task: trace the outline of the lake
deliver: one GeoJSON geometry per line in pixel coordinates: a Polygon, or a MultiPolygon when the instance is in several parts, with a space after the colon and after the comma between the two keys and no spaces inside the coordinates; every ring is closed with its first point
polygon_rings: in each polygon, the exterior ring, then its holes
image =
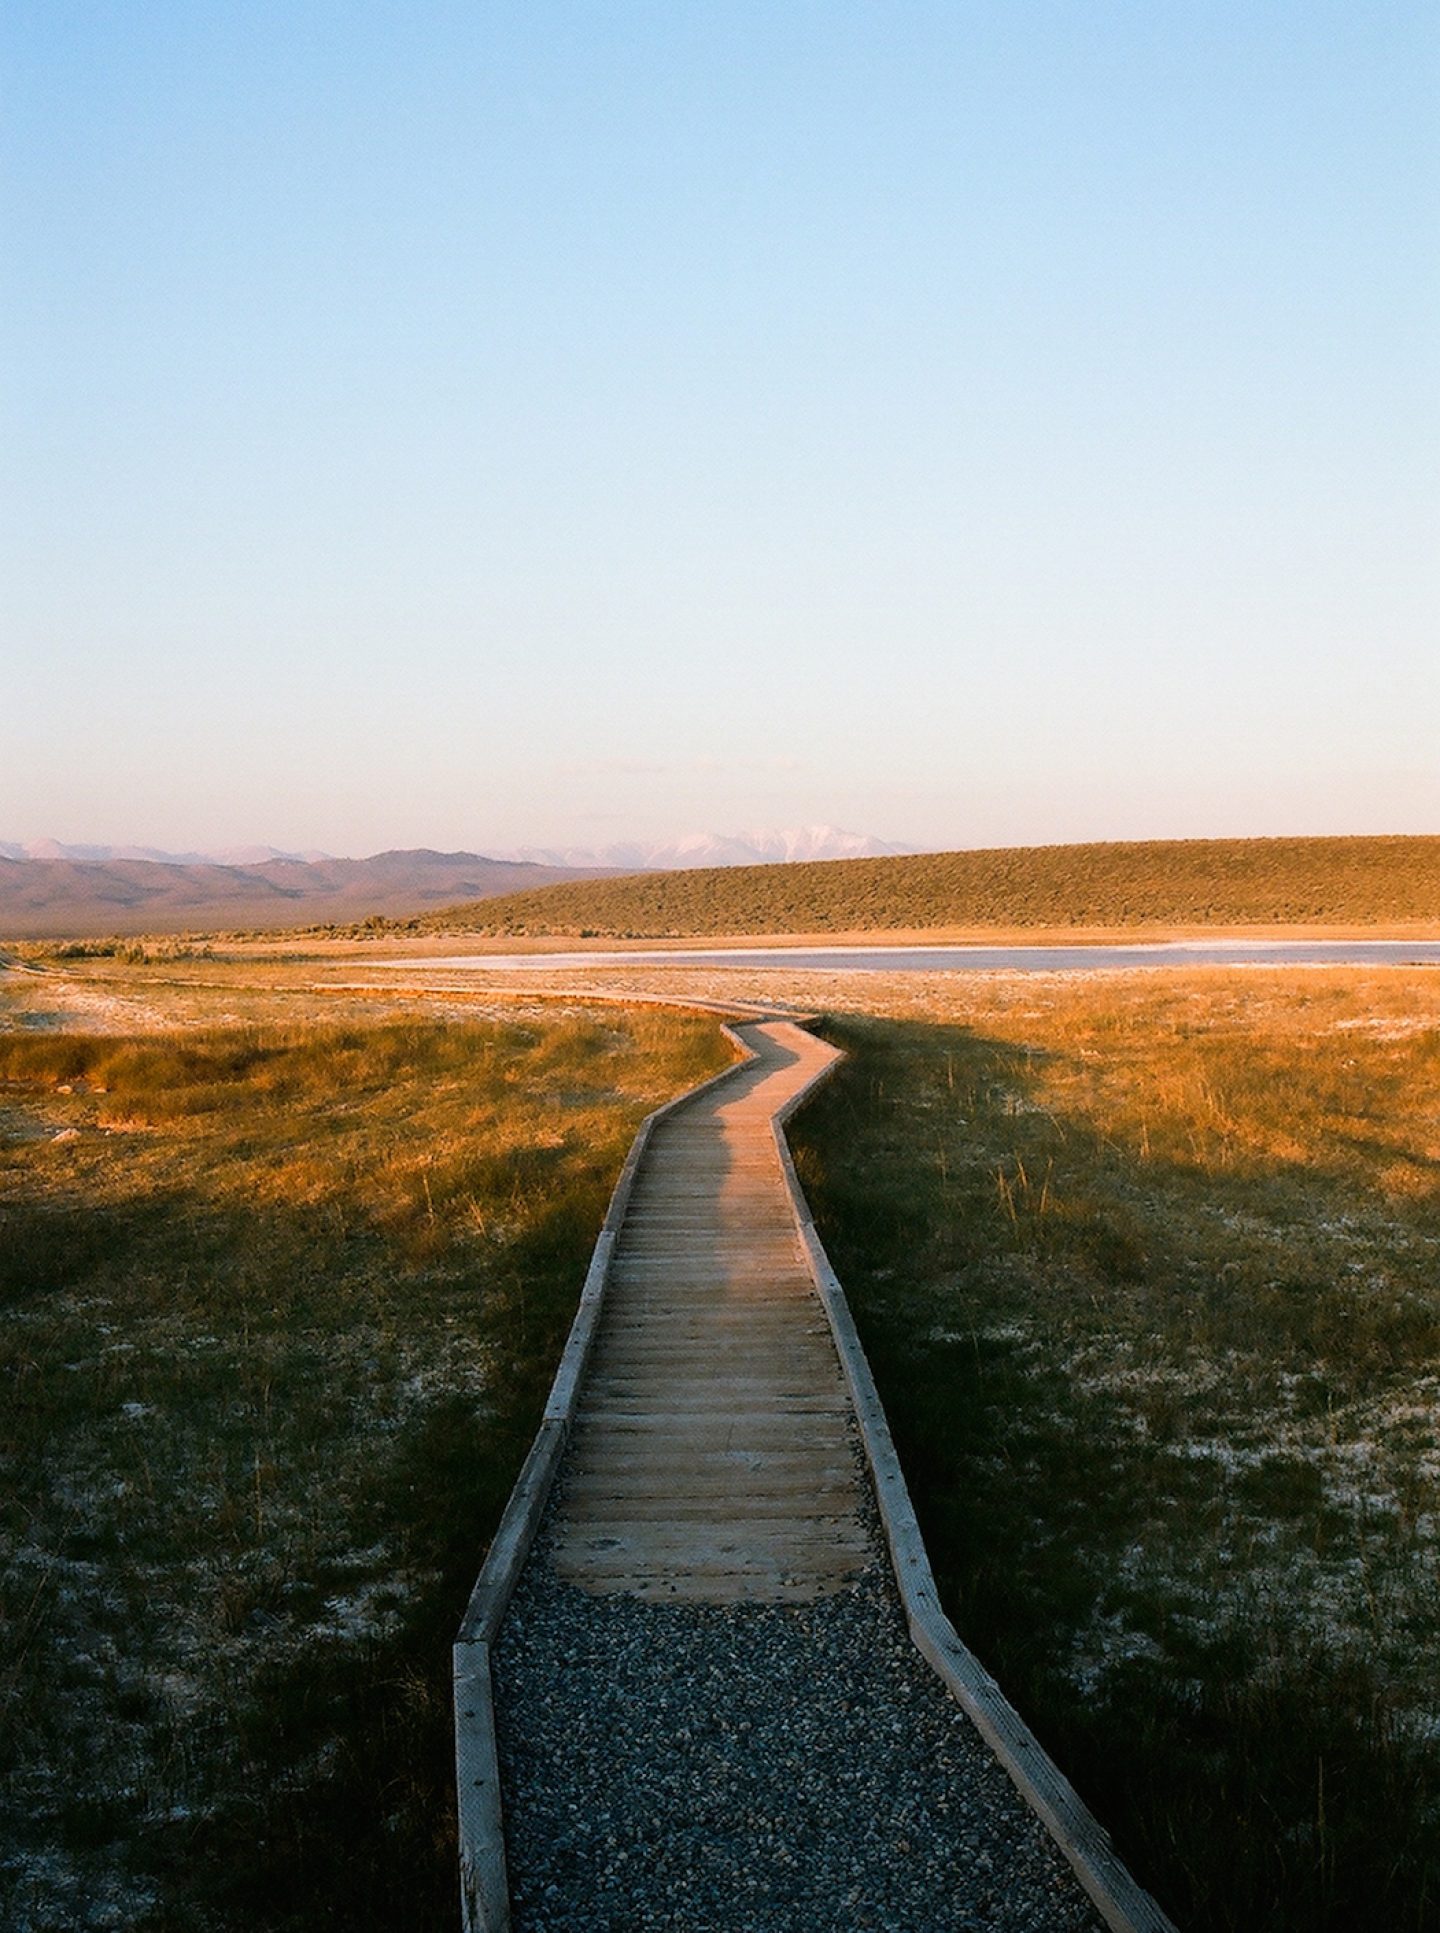
{"type": "Polygon", "coordinates": [[[1205,965],[1306,966],[1440,965],[1440,940],[1216,941],[1143,944],[1036,946],[970,945],[751,947],[561,953],[522,952],[372,963],[391,970],[503,971],[572,969],[602,966],[672,965],[859,972],[1094,971],[1205,965]]]}

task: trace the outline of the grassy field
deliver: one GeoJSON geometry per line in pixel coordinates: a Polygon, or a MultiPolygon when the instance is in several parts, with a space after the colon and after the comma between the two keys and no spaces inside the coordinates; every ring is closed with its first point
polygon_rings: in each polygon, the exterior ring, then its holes
{"type": "Polygon", "coordinates": [[[1251,973],[977,979],[896,990],[908,1017],[843,1016],[829,1028],[853,1059],[794,1126],[802,1175],[876,1368],[950,1612],[1183,1928],[1414,1933],[1440,1926],[1440,1706],[1433,1667],[1440,1624],[1440,985],[1434,974],[1251,973]]]}
{"type": "MultiPolygon", "coordinates": [[[[563,1002],[313,989],[314,967],[99,958],[0,980],[0,1343],[15,1401],[1,1422],[5,1720],[0,1921],[34,1929],[449,1925],[452,1908],[446,1652],[451,1629],[527,1437],[610,1180],[639,1113],[722,1058],[712,1022],[604,1005],[577,973],[563,1002]]],[[[802,1174],[863,1327],[952,1614],[1187,1933],[1440,1928],[1440,1714],[1432,1670],[1440,1616],[1440,974],[1247,969],[1072,977],[746,973],[747,990],[827,1008],[852,1061],[794,1127],[802,1174]]],[[[726,998],[734,969],[604,968],[603,983],[726,998]]]]}
{"type": "Polygon", "coordinates": [[[714,1022],[665,1012],[543,1010],[514,1020],[307,1016],[299,993],[176,991],[146,979],[75,983],[25,978],[0,1037],[0,1351],[7,1397],[0,1415],[0,1612],[7,1636],[0,1671],[0,1923],[15,1929],[449,1928],[456,1914],[448,1655],[454,1625],[533,1428],[611,1184],[641,1114],[728,1059],[714,1022]],[[184,1031],[156,1031],[183,1010],[184,1031]]]}
{"type": "Polygon", "coordinates": [[[1089,928],[1124,930],[1287,924],[1371,925],[1440,922],[1440,837],[1204,840],[1011,849],[676,872],[568,883],[476,903],[409,922],[406,930],[644,938],[944,929],[1007,930],[1089,928]]]}

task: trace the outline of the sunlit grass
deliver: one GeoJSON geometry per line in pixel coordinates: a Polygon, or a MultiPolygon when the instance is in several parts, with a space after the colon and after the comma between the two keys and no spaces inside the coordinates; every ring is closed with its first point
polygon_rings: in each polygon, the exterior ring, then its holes
{"type": "Polygon", "coordinates": [[[0,1609],[7,1631],[0,1686],[7,1744],[0,1773],[0,1896],[6,1925],[146,1928],[450,1926],[454,1916],[448,1641],[534,1426],[613,1178],[641,1114],[729,1058],[714,1022],[676,1014],[612,1011],[552,1020],[225,1027],[122,1037],[37,1031],[0,1034],[0,1470],[0,1609]]]}
{"type": "Polygon", "coordinates": [[[410,930],[646,937],[883,931],[964,928],[1016,931],[1096,927],[1120,931],[1171,926],[1435,923],[1440,917],[1440,839],[1427,837],[1157,841],[1001,849],[669,872],[565,882],[418,917],[403,924],[410,930]]]}
{"type": "Polygon", "coordinates": [[[835,1022],[853,1060],[796,1126],[803,1176],[876,1365],[949,1608],[1183,1926],[1231,1929],[1419,1929],[1440,1924],[1440,1764],[1433,1662],[1440,1612],[1440,985],[1430,975],[1200,975],[977,983],[904,999],[927,1018],[835,1022]]]}

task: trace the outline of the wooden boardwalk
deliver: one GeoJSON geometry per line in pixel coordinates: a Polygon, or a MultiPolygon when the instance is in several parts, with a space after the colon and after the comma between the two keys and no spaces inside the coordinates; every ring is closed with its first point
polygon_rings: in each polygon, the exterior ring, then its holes
{"type": "Polygon", "coordinates": [[[775,1128],[792,1103],[837,1060],[836,1052],[791,1020],[758,1018],[734,1029],[754,1059],[652,1116],[637,1138],[604,1225],[542,1425],[486,1560],[454,1648],[461,1887],[466,1933],[572,1928],[621,1933],[636,1925],[807,1933],[818,1925],[943,1930],[989,1925],[1001,1933],[1175,1933],[943,1614],[870,1370],[775,1128]]]}
{"type": "Polygon", "coordinates": [[[858,1574],[867,1553],[849,1402],[828,1325],[806,1264],[773,1136],[774,1115],[836,1059],[835,1051],[791,1022],[773,1021],[739,1029],[756,1061],[657,1126],[638,1174],[612,1262],[606,1302],[561,1478],[555,1563],[559,1576],[592,1592],[691,1602],[796,1601],[845,1587],[858,1574]]]}

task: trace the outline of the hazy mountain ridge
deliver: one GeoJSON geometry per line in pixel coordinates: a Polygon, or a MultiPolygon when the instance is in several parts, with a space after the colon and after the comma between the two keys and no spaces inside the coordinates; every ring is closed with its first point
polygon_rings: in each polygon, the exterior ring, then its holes
{"type": "Polygon", "coordinates": [[[466,899],[478,899],[577,878],[577,869],[501,860],[470,853],[441,853],[423,849],[382,853],[363,859],[305,859],[280,857],[253,864],[186,863],[150,858],[106,861],[0,855],[0,933],[15,938],[78,937],[224,928],[267,928],[362,919],[370,915],[407,916],[466,899]]]}
{"type": "Polygon", "coordinates": [[[911,854],[915,848],[828,825],[812,825],[796,828],[766,828],[731,833],[699,832],[668,842],[619,842],[597,849],[524,847],[505,856],[528,862],[589,869],[644,871],[791,863],[847,858],[868,858],[911,854]]]}
{"type": "Polygon", "coordinates": [[[295,852],[260,844],[210,850],[171,851],[147,846],[64,843],[47,837],[26,842],[0,841],[0,858],[16,860],[63,860],[89,864],[119,861],[179,865],[254,866],[275,860],[323,862],[334,856],[317,849],[295,852]]]}
{"type": "MultiPolygon", "coordinates": [[[[753,829],[731,833],[697,832],[660,842],[621,841],[601,848],[527,846],[483,855],[471,852],[434,856],[502,864],[540,865],[571,870],[644,870],[905,855],[918,849],[823,823],[799,827],[753,829]]],[[[320,865],[336,863],[362,865],[397,856],[389,852],[368,859],[342,860],[320,849],[290,850],[263,844],[173,851],[149,846],[61,842],[50,837],[23,842],[0,840],[0,859],[67,861],[84,864],[126,862],[187,866],[255,867],[280,862],[320,865]]]]}
{"type": "Polygon", "coordinates": [[[80,937],[215,929],[260,929],[429,914],[436,909],[559,883],[632,872],[737,866],[898,853],[908,850],[828,825],[725,835],[701,832],[666,844],[617,844],[602,850],[537,848],[496,856],[464,851],[392,850],[359,859],[249,845],[217,853],[174,853],[151,847],[64,843],[48,839],[0,843],[0,933],[16,938],[80,937]]]}

